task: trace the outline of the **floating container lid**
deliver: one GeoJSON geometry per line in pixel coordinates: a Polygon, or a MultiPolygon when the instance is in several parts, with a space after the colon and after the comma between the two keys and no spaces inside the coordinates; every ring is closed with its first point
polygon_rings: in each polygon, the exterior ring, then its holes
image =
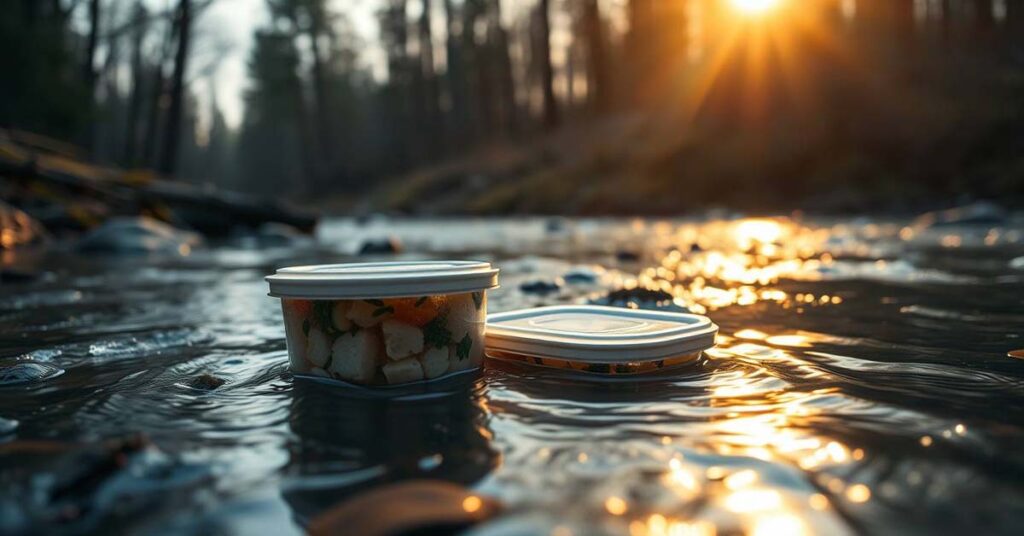
{"type": "Polygon", "coordinates": [[[473,292],[498,287],[498,270],[486,262],[472,261],[411,261],[397,262],[358,263],[301,266],[282,268],[266,279],[270,286],[270,295],[275,297],[309,299],[360,299],[419,296],[473,292]]]}
{"type": "Polygon", "coordinates": [[[550,306],[489,315],[486,333],[486,348],[490,350],[524,355],[557,358],[583,363],[610,364],[659,360],[705,350],[713,346],[718,327],[706,317],[700,315],[584,305],[580,306],[550,306]]]}

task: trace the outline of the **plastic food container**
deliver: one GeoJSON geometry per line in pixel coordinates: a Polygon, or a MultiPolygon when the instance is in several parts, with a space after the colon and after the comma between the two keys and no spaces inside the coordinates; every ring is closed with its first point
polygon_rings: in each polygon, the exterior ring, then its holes
{"type": "Polygon", "coordinates": [[[480,368],[483,363],[486,316],[486,290],[497,287],[498,270],[485,262],[459,261],[430,261],[341,264],[282,268],[267,278],[272,296],[281,298],[290,364],[294,374],[329,378],[359,385],[378,386],[404,384],[436,379],[480,368]]]}
{"type": "Polygon", "coordinates": [[[521,362],[533,365],[606,375],[631,375],[657,372],[690,363],[698,359],[704,350],[714,346],[718,327],[704,316],[670,312],[662,312],[599,306],[552,306],[495,314],[488,319],[487,342],[487,355],[493,358],[521,362]]]}

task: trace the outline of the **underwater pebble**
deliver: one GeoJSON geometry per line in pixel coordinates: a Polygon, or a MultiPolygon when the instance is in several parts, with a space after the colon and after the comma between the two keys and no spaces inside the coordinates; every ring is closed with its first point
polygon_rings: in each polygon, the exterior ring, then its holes
{"type": "Polygon", "coordinates": [[[17,429],[19,425],[19,421],[12,419],[7,419],[0,416],[0,436],[7,435],[13,433],[17,429]]]}
{"type": "Polygon", "coordinates": [[[402,251],[402,246],[399,240],[393,236],[381,239],[368,239],[363,242],[358,251],[360,255],[382,254],[397,253],[402,251]]]}
{"type": "Polygon", "coordinates": [[[188,386],[194,389],[205,390],[213,390],[225,384],[226,380],[207,373],[205,373],[191,379],[188,383],[188,386]]]}
{"type": "Polygon", "coordinates": [[[638,262],[642,256],[639,253],[631,251],[622,250],[615,253],[615,258],[620,262],[638,262]]]}
{"type": "Polygon", "coordinates": [[[622,289],[609,292],[605,297],[590,301],[591,304],[652,310],[690,313],[689,309],[674,303],[674,297],[669,293],[661,290],[638,288],[622,289]]]}
{"type": "Polygon", "coordinates": [[[557,283],[541,280],[534,280],[536,281],[523,282],[519,287],[522,292],[529,294],[548,294],[556,292],[561,288],[557,283]]]}
{"type": "Polygon", "coordinates": [[[592,284],[597,282],[599,278],[598,272],[590,268],[584,267],[579,267],[568,271],[561,277],[567,284],[592,284]]]}
{"type": "Polygon", "coordinates": [[[5,366],[0,366],[0,386],[5,386],[39,382],[54,378],[64,373],[64,369],[49,364],[29,361],[23,361],[5,366]]]}

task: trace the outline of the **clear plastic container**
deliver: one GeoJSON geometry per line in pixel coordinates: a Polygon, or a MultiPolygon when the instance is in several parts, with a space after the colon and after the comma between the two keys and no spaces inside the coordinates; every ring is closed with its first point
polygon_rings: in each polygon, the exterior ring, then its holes
{"type": "Polygon", "coordinates": [[[697,361],[705,349],[714,346],[718,327],[707,318],[699,315],[597,306],[553,306],[494,314],[488,320],[486,350],[488,357],[532,365],[600,375],[629,375],[657,373],[697,361]]]}
{"type": "Polygon", "coordinates": [[[486,290],[497,286],[497,271],[487,263],[464,261],[339,264],[285,268],[268,277],[271,295],[281,298],[290,365],[294,374],[332,379],[365,386],[387,386],[433,380],[480,369],[483,364],[486,317],[486,290]]]}

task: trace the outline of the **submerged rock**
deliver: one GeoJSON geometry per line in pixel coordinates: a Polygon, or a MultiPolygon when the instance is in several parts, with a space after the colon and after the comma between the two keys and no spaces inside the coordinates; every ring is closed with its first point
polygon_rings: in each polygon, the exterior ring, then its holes
{"type": "Polygon", "coordinates": [[[50,364],[31,361],[19,361],[9,365],[0,365],[0,387],[6,386],[40,382],[48,380],[62,375],[65,371],[61,368],[50,364]]]}
{"type": "Polygon", "coordinates": [[[964,206],[942,211],[929,212],[918,217],[914,223],[916,227],[929,228],[957,225],[1002,225],[1006,223],[1008,215],[1005,209],[991,202],[979,201],[964,206]]]}
{"type": "Polygon", "coordinates": [[[8,435],[12,433],[17,429],[19,425],[19,421],[12,419],[7,419],[0,416],[0,437],[8,435]]]}
{"type": "Polygon", "coordinates": [[[609,292],[606,296],[590,301],[591,304],[639,309],[690,313],[689,309],[675,303],[674,298],[670,293],[656,289],[633,288],[631,289],[621,289],[609,292]]]}
{"type": "Polygon", "coordinates": [[[386,486],[358,494],[320,514],[311,521],[308,528],[309,534],[316,536],[351,534],[366,536],[387,536],[401,534],[458,534],[479,523],[492,518],[501,511],[501,505],[493,499],[474,494],[471,490],[449,482],[426,480],[419,480],[386,486]]]}
{"type": "Polygon", "coordinates": [[[580,266],[582,267],[576,267],[564,273],[562,279],[569,284],[577,284],[584,285],[597,283],[600,278],[600,273],[593,268],[580,266]]]}
{"type": "Polygon", "coordinates": [[[49,236],[44,227],[36,220],[24,212],[0,200],[0,250],[41,243],[47,240],[49,236]]]}
{"type": "Polygon", "coordinates": [[[87,234],[79,241],[77,249],[83,252],[95,252],[115,254],[164,254],[187,255],[192,249],[202,245],[202,237],[196,233],[179,229],[152,218],[144,217],[120,217],[111,219],[87,234]]]}
{"type": "Polygon", "coordinates": [[[626,263],[633,262],[638,262],[641,257],[640,253],[632,251],[626,250],[621,250],[616,252],[615,256],[618,261],[626,263]]]}
{"type": "Polygon", "coordinates": [[[279,223],[265,223],[254,231],[247,229],[237,229],[231,239],[231,244],[239,247],[248,248],[289,247],[310,242],[311,238],[296,227],[279,223]]]}
{"type": "Polygon", "coordinates": [[[205,373],[191,379],[188,383],[188,386],[194,389],[209,391],[216,389],[225,384],[227,380],[207,373],[205,373]]]}
{"type": "Polygon", "coordinates": [[[399,240],[394,237],[388,237],[379,239],[368,239],[363,242],[358,251],[359,255],[390,254],[402,252],[402,246],[399,240]]]}
{"type": "Polygon", "coordinates": [[[535,280],[521,283],[519,287],[522,292],[529,294],[537,294],[544,295],[556,292],[560,289],[560,285],[555,282],[540,280],[535,280]]]}

